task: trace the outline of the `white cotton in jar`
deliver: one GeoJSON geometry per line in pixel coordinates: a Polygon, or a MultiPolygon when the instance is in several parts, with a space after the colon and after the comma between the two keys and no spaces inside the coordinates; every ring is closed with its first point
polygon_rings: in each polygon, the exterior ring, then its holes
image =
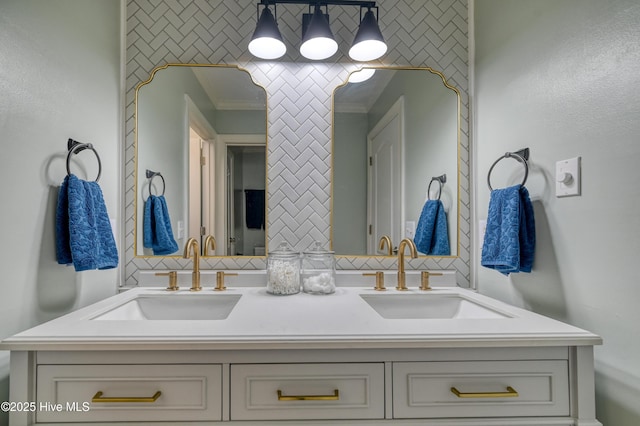
{"type": "Polygon", "coordinates": [[[276,294],[294,294],[300,292],[299,277],[299,269],[294,263],[280,260],[273,260],[269,267],[267,289],[269,293],[276,294]]]}
{"type": "Polygon", "coordinates": [[[303,289],[305,293],[328,294],[335,292],[335,283],[334,279],[333,274],[328,272],[324,272],[317,275],[307,277],[303,279],[303,289]]]}

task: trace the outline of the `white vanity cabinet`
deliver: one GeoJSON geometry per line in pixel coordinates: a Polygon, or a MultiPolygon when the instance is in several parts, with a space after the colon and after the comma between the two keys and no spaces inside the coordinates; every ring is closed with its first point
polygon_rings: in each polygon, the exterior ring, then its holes
{"type": "Polygon", "coordinates": [[[23,409],[10,411],[10,426],[123,426],[211,426],[216,424],[234,426],[334,426],[603,426],[596,420],[593,346],[602,343],[599,337],[589,332],[462,289],[433,289],[427,298],[417,290],[379,294],[371,288],[339,288],[330,296],[299,295],[283,297],[269,296],[263,288],[230,288],[222,295],[232,295],[233,308],[224,318],[206,320],[189,318],[191,306],[207,301],[210,310],[229,301],[212,291],[198,294],[149,289],[133,289],[1,341],[0,349],[11,351],[10,400],[23,409]],[[172,320],[128,318],[125,308],[158,299],[165,310],[171,307],[186,317],[172,320]],[[386,317],[385,308],[401,302],[406,317],[386,317]],[[438,310],[454,301],[460,310],[472,303],[481,311],[438,310]],[[413,297],[420,303],[407,304],[406,296],[413,297]]]}
{"type": "Polygon", "coordinates": [[[200,426],[218,424],[257,426],[269,421],[279,425],[362,425],[533,426],[596,426],[593,402],[593,371],[592,346],[565,347],[529,347],[379,349],[243,350],[67,351],[13,352],[12,357],[12,400],[21,399],[66,406],[75,403],[75,410],[12,413],[10,426],[45,425],[92,425],[151,424],[200,426]],[[86,410],[81,409],[100,390],[104,397],[123,397],[121,402],[93,402],[86,410]],[[157,392],[162,394],[154,401],[149,400],[157,392]]]}

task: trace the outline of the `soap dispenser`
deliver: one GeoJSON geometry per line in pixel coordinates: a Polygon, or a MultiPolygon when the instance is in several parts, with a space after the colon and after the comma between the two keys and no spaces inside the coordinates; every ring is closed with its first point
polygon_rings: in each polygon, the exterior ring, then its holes
{"type": "Polygon", "coordinates": [[[335,292],[335,277],[336,273],[334,252],[325,250],[320,242],[316,241],[308,250],[303,253],[301,272],[302,288],[305,293],[316,294],[330,294],[335,292]]]}

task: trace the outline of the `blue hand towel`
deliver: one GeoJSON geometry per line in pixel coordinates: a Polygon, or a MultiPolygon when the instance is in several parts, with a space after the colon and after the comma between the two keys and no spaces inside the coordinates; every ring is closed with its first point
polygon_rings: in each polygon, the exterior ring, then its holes
{"type": "Polygon", "coordinates": [[[450,255],[450,248],[448,234],[447,216],[444,210],[444,206],[440,200],[427,200],[422,210],[416,229],[414,241],[419,252],[429,255],[446,256],[450,255]]]}
{"type": "Polygon", "coordinates": [[[505,275],[518,272],[531,272],[535,249],[535,223],[533,209],[527,189],[520,184],[507,188],[495,190],[491,192],[487,221],[481,259],[482,266],[494,269],[505,275]]]}
{"type": "Polygon", "coordinates": [[[100,187],[97,182],[90,182],[82,180],[72,174],[66,176],[60,188],[56,212],[56,249],[58,264],[73,264],[76,271],[80,271],[96,269],[110,269],[118,266],[118,254],[110,222],[100,187]]]}
{"type": "Polygon", "coordinates": [[[143,243],[144,247],[153,249],[154,255],[168,255],[174,253],[179,249],[172,232],[171,224],[165,197],[161,196],[150,195],[145,202],[143,220],[143,243]]]}

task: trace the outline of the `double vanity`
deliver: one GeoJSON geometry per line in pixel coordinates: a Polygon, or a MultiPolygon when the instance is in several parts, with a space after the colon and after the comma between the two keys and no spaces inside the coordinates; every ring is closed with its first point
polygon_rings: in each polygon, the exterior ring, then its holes
{"type": "Polygon", "coordinates": [[[190,292],[188,287],[169,292],[162,287],[138,287],[5,339],[0,348],[11,351],[11,401],[35,402],[33,408],[11,413],[10,426],[37,424],[76,425],[80,424],[207,425],[224,422],[236,425],[445,425],[449,426],[496,425],[595,426],[593,346],[602,343],[598,335],[454,286],[422,291],[410,283],[408,291],[375,291],[372,286],[360,286],[361,276],[340,274],[335,294],[322,296],[303,294],[279,296],[269,295],[264,286],[246,286],[250,280],[241,274],[228,280],[226,291],[214,291],[206,285],[201,292],[190,292]]]}

